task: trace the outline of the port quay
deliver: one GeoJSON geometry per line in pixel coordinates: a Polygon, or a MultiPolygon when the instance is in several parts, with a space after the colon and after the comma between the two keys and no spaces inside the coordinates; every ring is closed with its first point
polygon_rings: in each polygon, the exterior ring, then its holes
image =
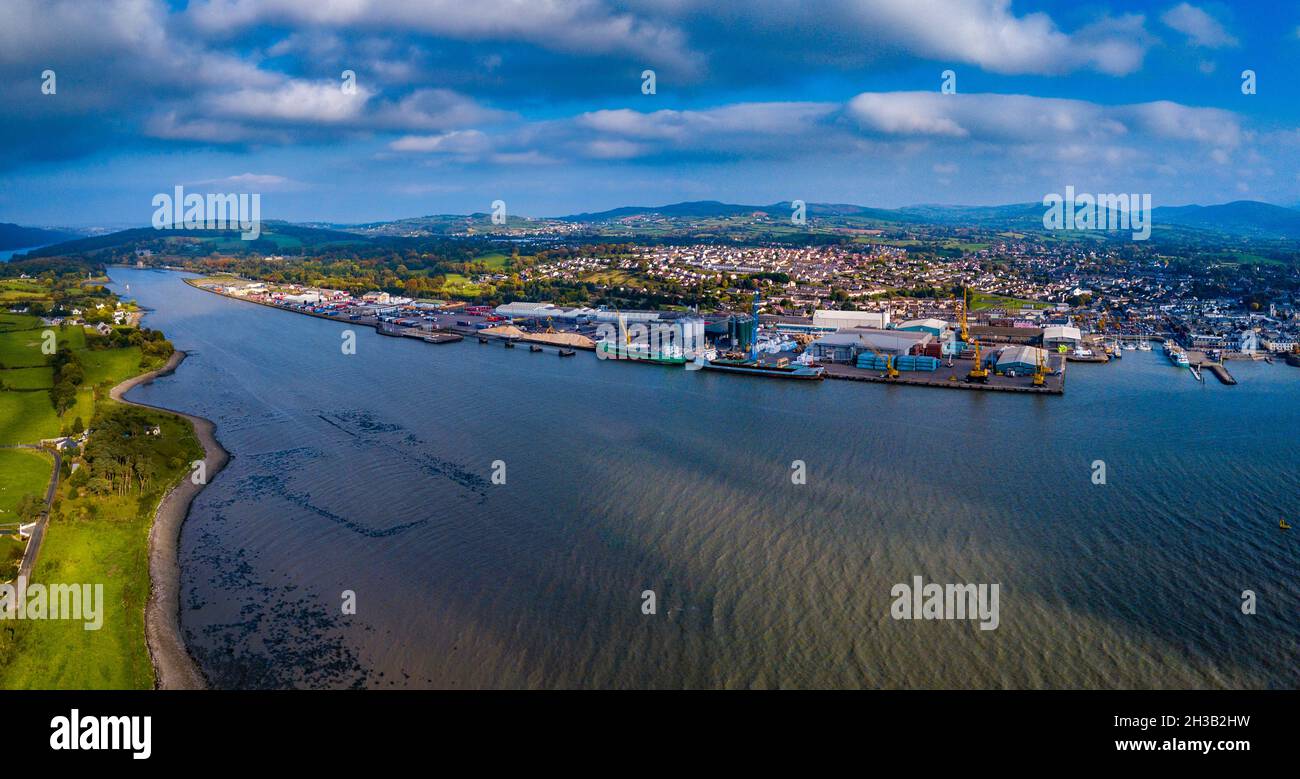
{"type": "MultiPolygon", "coordinates": [[[[888,312],[819,311],[812,317],[759,316],[757,299],[752,312],[694,313],[556,307],[550,304],[519,301],[493,307],[446,301],[419,301],[378,292],[359,295],[224,276],[206,276],[185,279],[194,288],[234,299],[342,323],[373,327],[380,335],[416,339],[434,345],[474,339],[479,343],[570,356],[579,351],[592,352],[599,358],[664,367],[703,368],[766,378],[825,379],[973,391],[1063,395],[1068,364],[1076,362],[1104,364],[1137,348],[1137,339],[1084,334],[1063,318],[1014,325],[968,318],[960,306],[957,322],[934,318],[894,320],[888,312]],[[657,329],[681,333],[688,327],[699,333],[700,355],[644,337],[657,329]]],[[[1207,372],[1224,385],[1237,383],[1224,365],[1203,351],[1179,348],[1171,339],[1156,335],[1141,339],[1143,350],[1159,344],[1173,364],[1187,368],[1196,381],[1204,381],[1207,372]]]]}

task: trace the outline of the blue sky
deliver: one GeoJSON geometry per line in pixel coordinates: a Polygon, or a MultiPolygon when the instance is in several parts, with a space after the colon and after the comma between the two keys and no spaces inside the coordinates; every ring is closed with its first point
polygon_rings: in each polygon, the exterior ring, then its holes
{"type": "Polygon", "coordinates": [[[207,0],[165,3],[158,0],[7,0],[0,8],[0,143],[0,220],[30,224],[148,224],[153,194],[181,185],[194,192],[260,192],[263,218],[352,222],[484,210],[501,198],[513,214],[544,215],[701,199],[760,204],[795,199],[891,207],[919,203],[985,204],[1036,201],[1048,192],[1150,192],[1156,206],[1254,199],[1289,205],[1300,203],[1300,5],[1279,3],[1155,2],[1012,2],[1008,0],[629,0],[473,0],[207,0]],[[957,94],[940,94],[941,72],[955,72],[957,94]],[[1256,72],[1257,94],[1243,95],[1241,72],[1256,72]],[[642,94],[642,71],[655,70],[656,94],[642,94]],[[46,69],[55,72],[55,94],[41,92],[46,69]],[[344,70],[356,73],[355,91],[342,88],[344,70]]]}

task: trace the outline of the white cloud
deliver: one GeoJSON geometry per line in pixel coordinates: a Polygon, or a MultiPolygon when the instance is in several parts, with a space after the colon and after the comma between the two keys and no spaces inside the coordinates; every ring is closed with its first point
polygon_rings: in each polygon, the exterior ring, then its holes
{"type": "Polygon", "coordinates": [[[354,94],[345,94],[339,82],[319,82],[289,81],[271,88],[245,88],[226,93],[213,94],[207,102],[217,114],[227,117],[279,122],[334,124],[354,121],[358,118],[371,94],[359,84],[354,94]]]}
{"type": "Polygon", "coordinates": [[[328,28],[401,30],[470,41],[498,40],[527,42],[557,52],[599,54],[626,53],[652,63],[694,69],[696,59],[687,52],[681,31],[641,15],[618,11],[597,0],[575,0],[571,2],[520,2],[516,0],[426,0],[416,3],[399,0],[199,0],[186,11],[198,28],[219,35],[269,22],[328,28]]]}
{"type": "Polygon", "coordinates": [[[1161,17],[1162,22],[1173,29],[1186,35],[1193,45],[1209,48],[1236,47],[1239,41],[1228,32],[1216,19],[1200,8],[1184,2],[1166,11],[1161,17]]]}
{"type": "Polygon", "coordinates": [[[945,95],[935,92],[893,92],[860,94],[848,102],[845,113],[864,133],[887,136],[962,139],[974,142],[1051,142],[1066,139],[1100,145],[1116,142],[1132,134],[1164,140],[1186,140],[1231,148],[1241,143],[1241,127],[1235,114],[1219,109],[1190,107],[1167,101],[1114,106],[1067,99],[995,94],[963,94],[945,95]]]}
{"type": "Polygon", "coordinates": [[[1099,18],[1072,33],[1061,30],[1047,13],[1014,14],[1011,0],[830,0],[802,4],[779,0],[749,0],[743,3],[721,5],[713,0],[691,0],[676,4],[667,14],[685,26],[693,17],[710,15],[740,42],[753,35],[779,51],[792,36],[802,36],[803,59],[856,67],[878,55],[895,54],[969,65],[1000,73],[1058,74],[1086,68],[1119,76],[1139,69],[1150,42],[1141,14],[1099,18]]]}
{"type": "Polygon", "coordinates": [[[391,142],[388,147],[394,151],[426,153],[477,154],[485,152],[490,146],[487,136],[482,132],[475,130],[449,132],[437,135],[408,135],[391,142]]]}
{"type": "Polygon", "coordinates": [[[948,96],[914,92],[910,93],[864,93],[853,98],[848,105],[848,113],[856,119],[862,128],[888,135],[915,135],[944,136],[957,138],[966,137],[970,134],[953,116],[958,101],[947,100],[948,96]]]}
{"type": "Polygon", "coordinates": [[[446,130],[499,122],[515,117],[512,113],[484,107],[471,98],[448,89],[422,89],[414,92],[394,104],[381,106],[375,109],[369,124],[376,127],[418,130],[446,130]]]}

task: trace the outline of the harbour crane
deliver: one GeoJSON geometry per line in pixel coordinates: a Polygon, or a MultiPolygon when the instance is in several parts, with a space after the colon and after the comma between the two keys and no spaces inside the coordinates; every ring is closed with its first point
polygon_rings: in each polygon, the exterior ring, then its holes
{"type": "Polygon", "coordinates": [[[1046,369],[1045,350],[1037,348],[1035,348],[1036,362],[1036,369],[1033,375],[1033,386],[1037,387],[1041,387],[1045,385],[1046,369]]]}
{"type": "Polygon", "coordinates": [[[900,373],[894,364],[894,357],[890,354],[885,354],[875,348],[865,341],[861,335],[859,335],[859,342],[876,356],[884,358],[886,367],[886,371],[885,376],[889,379],[895,379],[899,377],[900,373]]]}
{"type": "Polygon", "coordinates": [[[963,296],[959,319],[959,323],[963,342],[972,343],[974,348],[974,365],[967,375],[967,381],[983,383],[987,382],[989,375],[989,370],[983,366],[981,345],[978,339],[970,336],[967,317],[967,305],[968,289],[963,286],[963,296]]]}

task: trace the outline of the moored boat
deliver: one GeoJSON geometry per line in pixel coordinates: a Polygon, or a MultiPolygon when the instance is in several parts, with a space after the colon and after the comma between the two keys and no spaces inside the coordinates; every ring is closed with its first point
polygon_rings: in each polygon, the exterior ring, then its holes
{"type": "Polygon", "coordinates": [[[659,365],[678,366],[686,364],[688,360],[679,350],[669,351],[661,351],[653,349],[647,344],[634,342],[628,343],[619,343],[606,340],[597,343],[596,348],[597,357],[603,359],[640,362],[659,365]]]}
{"type": "Polygon", "coordinates": [[[696,360],[703,369],[776,378],[808,380],[819,380],[824,378],[825,369],[821,366],[793,363],[783,359],[768,361],[745,359],[729,359],[723,358],[708,360],[701,357],[696,360]]]}

